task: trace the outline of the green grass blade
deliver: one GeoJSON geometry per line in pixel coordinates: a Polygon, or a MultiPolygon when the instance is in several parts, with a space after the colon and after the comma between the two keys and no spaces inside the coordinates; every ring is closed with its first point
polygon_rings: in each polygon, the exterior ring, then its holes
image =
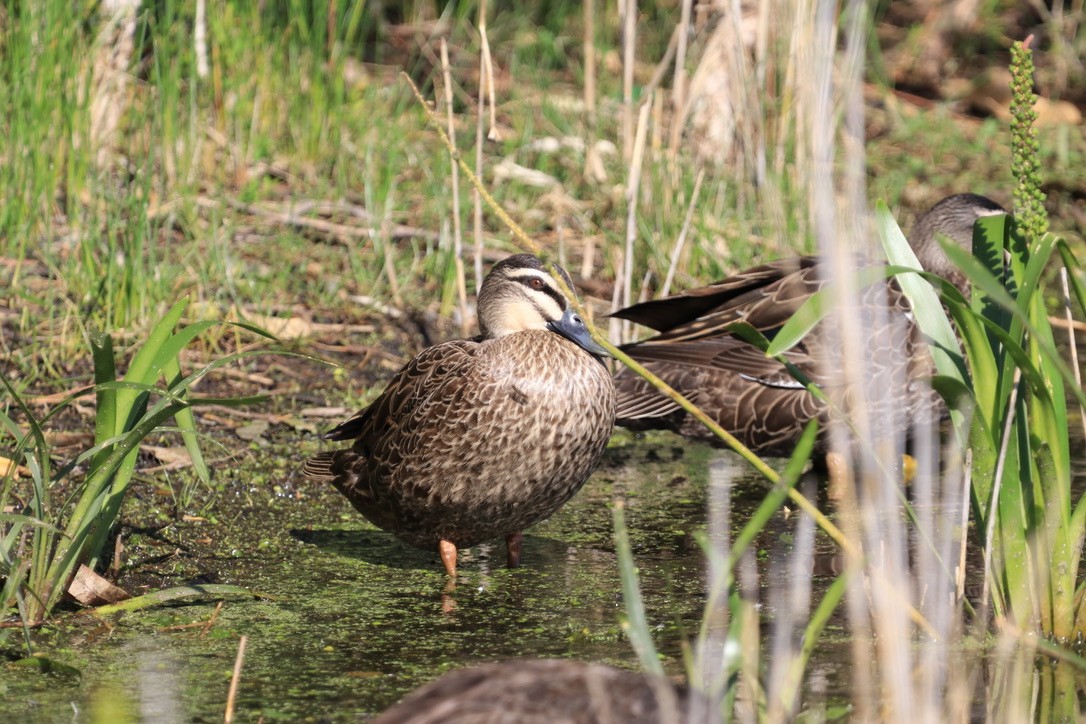
{"type": "MultiPolygon", "coordinates": [[[[195,427],[195,421],[191,406],[178,410],[175,417],[177,425],[180,429],[183,441],[192,461],[194,469],[198,477],[205,485],[210,483],[210,474],[200,446],[195,427]]],[[[171,361],[167,362],[163,369],[171,388],[181,379],[181,370],[178,358],[174,357],[171,361]]]]}
{"type": "Polygon", "coordinates": [[[627,617],[625,628],[632,645],[644,670],[648,673],[662,677],[664,675],[646,619],[643,601],[641,596],[637,570],[635,566],[625,520],[623,501],[616,501],[613,509],[616,549],[620,570],[623,593],[627,617]]]}
{"type": "Polygon", "coordinates": [[[791,662],[787,673],[778,692],[777,704],[782,712],[793,713],[793,702],[797,702],[807,666],[823,631],[829,623],[832,615],[848,590],[848,579],[847,572],[839,575],[827,589],[805,628],[799,653],[791,662]]]}
{"type": "Polygon", "coordinates": [[[732,569],[746,549],[769,522],[788,496],[788,490],[795,486],[814,449],[818,432],[818,419],[811,419],[805,427],[779,481],[770,490],[748,521],[736,536],[730,552],[728,570],[732,569]]]}
{"type": "Polygon", "coordinates": [[[95,425],[95,442],[99,443],[115,435],[117,430],[117,389],[104,386],[116,380],[114,352],[111,335],[93,330],[90,334],[90,342],[94,372],[96,402],[95,425]]]}

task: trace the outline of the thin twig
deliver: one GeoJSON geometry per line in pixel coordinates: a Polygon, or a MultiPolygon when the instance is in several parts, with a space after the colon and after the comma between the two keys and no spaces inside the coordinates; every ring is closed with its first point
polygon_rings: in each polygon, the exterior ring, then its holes
{"type": "Polygon", "coordinates": [[[201,632],[201,637],[206,637],[217,619],[224,605],[224,601],[219,600],[212,614],[204,625],[201,632]]]}
{"type": "Polygon", "coordinates": [[[601,182],[606,180],[606,173],[596,146],[597,126],[596,99],[595,17],[595,0],[584,0],[584,96],[586,133],[584,177],[590,182],[601,182]]]}
{"type": "Polygon", "coordinates": [[[678,148],[681,138],[686,106],[685,66],[691,15],[692,0],[682,0],[680,23],[678,27],[678,38],[673,86],[672,101],[671,135],[669,147],[669,154],[674,155],[678,148]]]}
{"type": "Polygon", "coordinates": [[[234,714],[235,704],[239,681],[242,668],[247,641],[247,636],[243,634],[240,638],[235,662],[232,677],[230,683],[224,718],[224,724],[231,724],[234,720],[234,714]]]}
{"type": "MultiPolygon", "coordinates": [[[[1075,334],[1076,325],[1072,315],[1072,309],[1067,270],[1066,266],[1061,266],[1060,273],[1061,292],[1064,309],[1066,327],[1068,334],[1070,351],[1072,362],[1072,368],[1078,388],[1083,387],[1075,334]]],[[[1084,434],[1086,436],[1086,409],[1079,405],[1079,412],[1084,434]]]]}
{"type": "MultiPolygon", "coordinates": [[[[483,175],[483,140],[484,120],[486,105],[486,78],[484,58],[481,51],[480,58],[476,127],[475,152],[475,176],[480,179],[483,175]]],[[[475,290],[477,295],[481,287],[483,278],[482,265],[482,254],[483,250],[482,235],[482,226],[483,218],[481,193],[477,184],[473,196],[474,214],[473,218],[475,290]]],[[[480,34],[484,31],[486,23],[487,0],[481,0],[479,8],[479,18],[480,34]]],[[[424,101],[423,106],[429,110],[424,101]]]]}
{"type": "MultiPolygon", "coordinates": [[[[460,307],[460,324],[462,336],[469,336],[469,318],[467,305],[465,273],[462,256],[462,228],[460,212],[459,168],[456,163],[451,163],[452,204],[453,218],[454,258],[458,296],[460,307]]],[[[447,111],[447,126],[450,140],[455,147],[456,141],[453,111],[453,95],[446,38],[442,37],[440,41],[441,64],[445,88],[445,95],[447,111]]]]}
{"type": "MultiPolygon", "coordinates": [[[[636,134],[627,180],[626,194],[627,210],[622,299],[624,307],[630,307],[633,271],[633,252],[637,234],[637,226],[636,217],[643,163],[644,150],[648,124],[648,115],[652,105],[653,96],[645,98],[639,113],[636,134]]],[[[631,324],[628,320],[623,320],[620,338],[623,343],[629,341],[631,324]]]]}
{"type": "MultiPolygon", "coordinates": [[[[272,223],[318,233],[335,241],[346,244],[360,238],[374,239],[381,231],[371,226],[361,227],[301,216],[296,211],[284,212],[255,205],[228,198],[226,202],[229,206],[244,213],[266,219],[272,223]]],[[[437,239],[438,233],[413,227],[396,224],[388,224],[388,234],[392,240],[414,238],[437,239]]],[[[202,208],[220,208],[221,203],[209,197],[197,197],[196,204],[202,208]]]]}
{"type": "Polygon", "coordinates": [[[624,159],[628,164],[631,160],[633,153],[633,81],[635,57],[636,31],[637,0],[624,0],[624,18],[622,38],[623,42],[623,142],[624,159]]]}
{"type": "Polygon", "coordinates": [[[981,618],[982,626],[987,621],[990,581],[992,576],[991,563],[996,512],[998,506],[1007,451],[1010,443],[1011,429],[1015,416],[1019,384],[1021,379],[1021,368],[1016,366],[1009,397],[1006,415],[990,499],[985,538],[983,577],[981,600],[981,618]]]}
{"type": "Polygon", "coordinates": [[[664,78],[676,54],[676,48],[678,43],[679,31],[678,27],[673,31],[661,60],[659,61],[649,82],[641,90],[640,95],[643,99],[658,89],[664,78]]]}
{"type": "Polygon", "coordinates": [[[696,178],[690,204],[689,204],[680,233],[677,238],[672,253],[668,271],[662,288],[658,296],[662,298],[669,294],[676,270],[692,220],[693,214],[700,195],[700,191],[705,173],[704,169],[700,169],[696,178]]]}

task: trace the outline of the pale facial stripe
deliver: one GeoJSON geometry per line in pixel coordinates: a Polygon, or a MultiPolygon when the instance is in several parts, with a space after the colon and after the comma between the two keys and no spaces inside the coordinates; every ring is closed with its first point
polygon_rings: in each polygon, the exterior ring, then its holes
{"type": "Polygon", "coordinates": [[[518,269],[509,274],[509,278],[524,285],[532,294],[533,302],[537,307],[544,318],[553,320],[561,317],[568,305],[568,301],[558,288],[553,278],[546,271],[531,269],[518,269]],[[542,283],[542,287],[538,289],[532,286],[534,279],[542,283]],[[540,295],[544,295],[548,300],[544,300],[540,295]]]}

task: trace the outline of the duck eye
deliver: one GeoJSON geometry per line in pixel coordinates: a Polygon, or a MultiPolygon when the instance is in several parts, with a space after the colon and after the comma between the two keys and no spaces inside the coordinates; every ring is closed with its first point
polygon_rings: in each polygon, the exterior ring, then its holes
{"type": "Polygon", "coordinates": [[[544,283],[541,279],[537,278],[530,278],[529,283],[530,287],[535,290],[542,290],[544,287],[544,283]]]}

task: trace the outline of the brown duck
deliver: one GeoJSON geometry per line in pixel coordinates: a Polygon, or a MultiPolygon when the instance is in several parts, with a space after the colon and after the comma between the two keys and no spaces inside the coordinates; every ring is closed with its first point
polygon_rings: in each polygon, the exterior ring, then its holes
{"type": "MultiPolygon", "coordinates": [[[[826,276],[818,257],[806,256],[769,262],[710,285],[625,308],[612,315],[655,329],[659,335],[624,347],[624,351],[697,404],[703,411],[755,452],[766,455],[789,455],[806,423],[815,417],[826,423],[828,407],[798,383],[782,363],[766,357],[762,351],[724,328],[742,319],[770,339],[811,295],[824,286],[826,276]]],[[[886,358],[874,352],[890,348],[903,363],[874,377],[901,393],[883,397],[875,416],[902,415],[906,423],[939,404],[935,395],[921,381],[933,373],[930,357],[911,317],[909,303],[893,281],[867,289],[861,296],[862,303],[884,306],[867,342],[872,353],[870,359],[886,358]]],[[[951,263],[935,240],[938,231],[969,249],[976,219],[1005,212],[992,200],[973,194],[958,194],[942,200],[920,217],[908,239],[924,269],[943,276],[965,291],[966,279],[951,263]]],[[[631,371],[623,368],[615,378],[619,396],[617,424],[633,429],[670,429],[689,437],[714,439],[705,427],[631,371]]],[[[823,321],[810,330],[801,342],[784,356],[804,374],[830,393],[841,360],[823,321]]]]}
{"type": "Polygon", "coordinates": [[[592,664],[571,660],[523,659],[453,671],[411,693],[403,700],[374,719],[372,724],[478,724],[513,721],[519,724],[657,724],[668,721],[709,720],[704,703],[698,698],[691,698],[685,690],[676,690],[670,682],[600,664],[592,664]]]}
{"type": "MultiPolygon", "coordinates": [[[[579,490],[595,466],[613,429],[616,402],[613,383],[599,356],[605,355],[541,261],[533,255],[517,254],[495,265],[485,279],[478,297],[480,337],[446,342],[424,350],[401,369],[374,402],[326,434],[328,440],[354,440],[350,448],[322,453],[307,461],[302,472],[308,477],[330,482],[371,522],[417,548],[439,551],[448,575],[455,577],[457,549],[505,536],[510,567],[519,563],[522,530],[549,517],[579,490]]],[[[554,266],[570,286],[566,271],[554,266]]]]}

